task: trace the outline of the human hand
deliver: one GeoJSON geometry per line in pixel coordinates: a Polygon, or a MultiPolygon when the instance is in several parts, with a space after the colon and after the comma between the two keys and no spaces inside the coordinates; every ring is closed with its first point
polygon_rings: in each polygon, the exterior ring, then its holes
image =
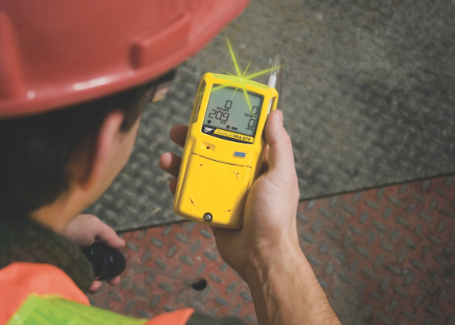
{"type": "MultiPolygon", "coordinates": [[[[103,222],[96,216],[89,214],[81,214],[73,218],[62,233],[78,246],[82,248],[88,247],[96,241],[101,242],[113,248],[120,248],[125,245],[125,241],[117,235],[117,233],[109,226],[103,222]]],[[[101,287],[102,283],[101,281],[95,280],[89,289],[90,292],[96,292],[101,287]]],[[[110,285],[116,285],[120,283],[120,275],[107,281],[110,285]]]]}
{"type": "MultiPolygon", "coordinates": [[[[263,174],[256,180],[251,188],[245,205],[243,227],[237,230],[233,230],[218,228],[212,228],[216,239],[218,249],[223,259],[245,279],[248,267],[259,258],[264,260],[257,263],[266,264],[268,259],[276,259],[276,255],[281,254],[281,250],[301,255],[296,228],[296,213],[299,197],[299,192],[290,137],[282,126],[283,116],[280,110],[270,114],[265,130],[265,134],[268,144],[264,153],[264,163],[263,174]]],[[[160,168],[177,178],[182,158],[172,153],[164,153],[160,159],[160,168]]],[[[171,129],[170,137],[174,142],[183,147],[187,131],[187,126],[178,125],[171,129]]],[[[178,179],[173,178],[169,183],[170,190],[174,195],[178,179]]]]}
{"type": "MultiPolygon", "coordinates": [[[[275,111],[270,114],[265,130],[265,134],[268,145],[264,153],[263,173],[254,183],[249,191],[244,210],[243,228],[235,230],[220,228],[212,228],[221,257],[249,284],[259,324],[263,325],[290,324],[288,325],[307,324],[323,325],[332,324],[340,325],[339,320],[331,308],[326,296],[299,245],[296,227],[296,213],[299,197],[299,192],[291,141],[282,124],[283,118],[281,111],[275,111]]],[[[160,158],[160,165],[163,170],[177,178],[181,161],[180,157],[171,153],[165,153],[160,158]]],[[[188,127],[179,124],[171,130],[171,139],[183,148],[188,127]]],[[[176,189],[177,179],[173,178],[168,184],[173,195],[176,189]]]]}
{"type": "Polygon", "coordinates": [[[275,111],[270,114],[265,130],[267,145],[264,154],[263,172],[255,181],[250,189],[245,205],[243,225],[241,229],[233,231],[228,229],[218,228],[213,229],[218,249],[224,261],[237,271],[242,278],[248,282],[248,272],[256,273],[253,269],[266,267],[277,261],[281,261],[284,253],[301,257],[302,253],[299,246],[296,224],[296,217],[299,198],[299,191],[291,140],[283,126],[283,115],[281,111],[275,111]]]}

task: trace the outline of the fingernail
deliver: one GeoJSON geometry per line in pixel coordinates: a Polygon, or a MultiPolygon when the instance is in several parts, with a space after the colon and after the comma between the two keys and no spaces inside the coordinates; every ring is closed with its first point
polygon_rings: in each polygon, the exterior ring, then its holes
{"type": "Polygon", "coordinates": [[[281,126],[283,126],[283,116],[281,112],[277,113],[279,114],[276,114],[277,117],[276,118],[278,122],[280,125],[281,126]]]}

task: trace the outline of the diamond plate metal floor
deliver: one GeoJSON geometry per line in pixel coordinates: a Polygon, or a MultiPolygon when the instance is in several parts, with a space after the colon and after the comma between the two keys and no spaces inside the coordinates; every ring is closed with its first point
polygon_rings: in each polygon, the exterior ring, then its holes
{"type": "MultiPolygon", "coordinates": [[[[298,212],[298,230],[301,246],[312,266],[334,309],[344,324],[455,324],[455,179],[451,176],[328,197],[320,199],[300,202],[298,212]]],[[[170,225],[123,233],[123,237],[127,242],[125,252],[129,261],[180,274],[200,276],[207,280],[209,286],[201,292],[193,290],[190,284],[178,279],[159,274],[147,274],[129,270],[124,274],[121,286],[117,287],[104,286],[101,292],[90,296],[93,304],[137,317],[149,317],[165,311],[191,306],[200,311],[216,316],[236,314],[255,325],[254,309],[247,285],[222,261],[217,253],[213,237],[207,227],[190,222],[170,225]]]]}
{"type": "Polygon", "coordinates": [[[310,198],[436,176],[455,172],[455,112],[453,108],[455,88],[455,30],[452,25],[455,18],[455,3],[451,1],[392,1],[374,2],[366,0],[343,1],[339,0],[289,0],[275,1],[257,0],[252,2],[245,12],[212,41],[205,49],[182,65],[168,98],[145,113],[134,152],[130,163],[105,196],[90,209],[119,231],[182,220],[172,213],[172,197],[167,188],[167,177],[158,169],[158,158],[161,153],[172,150],[180,152],[169,140],[169,130],[175,124],[188,122],[200,77],[207,71],[219,72],[232,69],[225,39],[226,34],[236,50],[240,65],[244,67],[252,60],[249,72],[259,71],[270,66],[270,61],[278,51],[285,58],[282,108],[285,115],[285,125],[292,137],[302,198],[310,198]]]}
{"type": "Polygon", "coordinates": [[[171,225],[124,233],[123,238],[128,242],[124,252],[129,263],[142,264],[158,270],[150,273],[128,269],[124,272],[120,287],[111,287],[104,284],[100,292],[89,296],[92,304],[130,316],[147,318],[160,313],[190,306],[197,310],[214,316],[231,315],[237,315],[243,317],[252,324],[256,323],[254,309],[248,287],[235,272],[222,261],[218,253],[210,228],[191,222],[185,222],[171,225]],[[161,274],[163,271],[203,278],[209,283],[203,291],[197,291],[192,288],[192,282],[178,279],[178,276],[169,276],[161,274]]]}

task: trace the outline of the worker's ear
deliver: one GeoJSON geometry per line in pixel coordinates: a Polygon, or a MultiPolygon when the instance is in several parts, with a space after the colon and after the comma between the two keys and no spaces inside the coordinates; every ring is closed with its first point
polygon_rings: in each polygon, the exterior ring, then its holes
{"type": "Polygon", "coordinates": [[[83,191],[89,191],[99,183],[103,178],[109,167],[109,161],[112,156],[112,152],[116,150],[116,146],[115,141],[120,131],[120,128],[124,118],[124,114],[118,110],[114,110],[107,114],[99,128],[97,133],[86,137],[73,153],[67,166],[72,181],[83,191]]]}

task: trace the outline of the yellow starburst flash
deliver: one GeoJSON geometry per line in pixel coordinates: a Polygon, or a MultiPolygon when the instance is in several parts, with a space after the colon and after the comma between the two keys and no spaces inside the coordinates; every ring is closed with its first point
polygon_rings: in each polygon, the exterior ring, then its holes
{"type": "MultiPolygon", "coordinates": [[[[232,86],[237,83],[240,83],[242,90],[244,94],[251,113],[252,113],[252,108],[247,91],[245,85],[245,81],[249,81],[257,77],[282,67],[281,65],[266,69],[252,74],[246,75],[247,72],[250,66],[252,61],[249,62],[243,73],[242,74],[234,52],[229,40],[226,35],[226,39],[229,50],[234,66],[236,75],[225,70],[221,70],[228,75],[239,78],[237,82],[233,82],[214,87],[213,91],[215,91],[228,87],[232,86]]],[[[232,96],[233,98],[238,88],[237,86],[232,96]]],[[[204,94],[210,90],[205,89],[204,94]]]]}
{"type": "MultiPolygon", "coordinates": [[[[252,113],[252,108],[247,91],[245,85],[244,81],[254,80],[252,79],[267,73],[277,68],[275,67],[269,68],[246,76],[246,74],[251,64],[251,60],[242,74],[232,47],[227,36],[226,39],[229,50],[234,66],[236,75],[227,71],[223,70],[226,74],[239,78],[238,82],[240,83],[250,110],[252,113]]],[[[228,87],[234,84],[234,82],[227,84],[214,88],[213,91],[215,91],[223,88],[228,87]]],[[[238,88],[237,86],[234,92],[233,97],[238,89],[238,88]]]]}

